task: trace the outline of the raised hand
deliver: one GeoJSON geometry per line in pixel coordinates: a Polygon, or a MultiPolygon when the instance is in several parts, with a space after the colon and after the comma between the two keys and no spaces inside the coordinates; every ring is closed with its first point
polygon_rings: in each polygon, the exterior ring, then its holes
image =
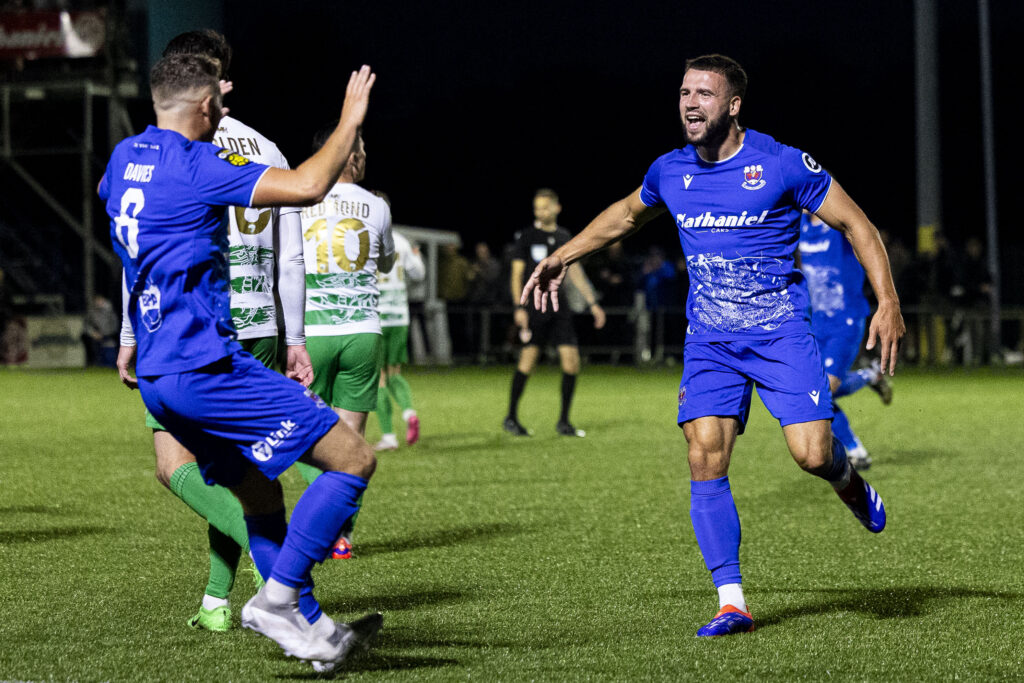
{"type": "Polygon", "coordinates": [[[898,303],[880,303],[878,309],[871,320],[866,348],[868,350],[875,348],[876,342],[880,344],[880,355],[881,367],[883,374],[887,367],[891,377],[894,373],[896,365],[900,340],[905,335],[906,327],[898,303]]]}
{"type": "Polygon", "coordinates": [[[559,311],[558,290],[568,270],[568,266],[557,255],[551,255],[542,260],[531,274],[525,285],[519,302],[525,306],[532,296],[533,304],[536,309],[546,313],[549,302],[554,311],[559,311]]]}
{"type": "Polygon", "coordinates": [[[367,113],[370,92],[375,81],[376,74],[372,73],[369,65],[363,65],[358,72],[352,72],[346,90],[346,94],[340,119],[342,123],[347,123],[357,127],[361,125],[367,113]]]}

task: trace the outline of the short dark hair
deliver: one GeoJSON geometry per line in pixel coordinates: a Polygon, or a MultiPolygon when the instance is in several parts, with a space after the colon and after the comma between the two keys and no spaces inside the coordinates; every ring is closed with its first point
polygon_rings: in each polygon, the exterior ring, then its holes
{"type": "Polygon", "coordinates": [[[534,198],[543,197],[549,198],[556,203],[560,203],[558,194],[552,189],[548,188],[539,188],[535,193],[534,198]]]}
{"type": "MultiPolygon", "coordinates": [[[[327,141],[336,129],[340,121],[336,120],[331,123],[324,126],[315,133],[312,142],[312,153],[316,153],[325,145],[327,141]]],[[[361,127],[357,130],[355,143],[358,144],[359,141],[363,139],[363,132],[361,127]]]]}
{"type": "Polygon", "coordinates": [[[173,54],[158,61],[150,70],[150,87],[154,101],[171,99],[178,94],[195,89],[209,89],[211,94],[219,93],[218,79],[219,75],[219,61],[201,54],[173,54]]]}
{"type": "Polygon", "coordinates": [[[220,62],[220,71],[219,78],[226,80],[231,65],[232,55],[232,49],[223,35],[211,29],[201,29],[180,34],[171,39],[165,48],[162,56],[166,57],[175,54],[195,54],[204,55],[220,62]]]}
{"type": "Polygon", "coordinates": [[[686,61],[685,71],[696,70],[714,72],[724,76],[732,89],[732,95],[738,96],[742,99],[745,95],[748,81],[747,75],[741,65],[732,58],[719,54],[711,54],[692,58],[686,61]]]}
{"type": "Polygon", "coordinates": [[[331,135],[337,127],[339,120],[334,121],[325,125],[315,132],[312,141],[312,153],[316,153],[324,146],[331,135]]]}

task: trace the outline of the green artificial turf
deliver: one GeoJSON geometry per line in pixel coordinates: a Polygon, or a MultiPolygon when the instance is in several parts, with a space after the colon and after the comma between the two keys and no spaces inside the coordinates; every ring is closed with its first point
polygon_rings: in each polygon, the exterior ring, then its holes
{"type": "MultiPolygon", "coordinates": [[[[342,676],[352,680],[989,680],[1021,676],[1024,623],[1024,373],[1017,371],[900,372],[893,406],[886,408],[867,390],[844,400],[847,414],[876,462],[866,476],[886,500],[890,525],[878,537],[862,529],[825,483],[800,471],[788,455],[778,426],[758,403],[734,453],[731,481],[743,526],[742,571],[758,631],[724,639],[698,640],[693,633],[716,612],[717,599],[689,525],[685,443],[675,421],[678,370],[586,367],[579,382],[573,420],[588,436],[574,440],[555,435],[560,375],[552,369],[540,370],[527,386],[519,416],[536,436],[516,439],[501,432],[511,368],[420,369],[408,373],[424,427],[420,444],[382,455],[356,529],[353,561],[335,561],[315,570],[318,593],[328,613],[343,619],[379,609],[386,617],[378,648],[346,665],[342,676]]],[[[206,526],[153,477],[152,445],[138,395],[121,387],[112,371],[60,372],[0,371],[0,681],[280,681],[312,678],[308,665],[284,657],[270,641],[239,628],[223,635],[191,631],[185,624],[197,607],[207,578],[206,526]]],[[[233,594],[235,618],[254,587],[241,572],[233,594]]],[[[292,470],[283,477],[289,507],[302,491],[301,479],[292,470]]],[[[379,433],[372,415],[368,438],[379,433]]]]}

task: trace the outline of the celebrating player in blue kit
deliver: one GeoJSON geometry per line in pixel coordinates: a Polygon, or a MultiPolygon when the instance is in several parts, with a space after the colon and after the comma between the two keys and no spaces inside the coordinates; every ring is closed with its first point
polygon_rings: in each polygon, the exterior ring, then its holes
{"type": "Polygon", "coordinates": [[[242,503],[252,556],[267,583],[242,609],[242,624],[275,640],[287,654],[312,662],[317,671],[333,668],[354,646],[366,644],[382,623],[379,613],[349,624],[336,624],[323,613],[312,594],[311,568],[326,555],[376,467],[372,448],[302,385],[268,369],[237,343],[228,297],[225,206],[259,207],[308,205],[319,201],[330,189],[352,151],[375,78],[367,66],[350,76],[339,124],[322,149],[294,171],[268,167],[211,144],[223,114],[217,60],[198,54],[173,54],[156,62],[149,77],[158,124],[117,144],[98,189],[110,215],[112,240],[124,267],[129,296],[128,310],[137,340],[136,373],[141,394],[148,410],[196,459],[205,481],[229,487],[242,503]],[[296,502],[289,525],[285,521],[282,490],[276,478],[298,459],[325,471],[296,502]]]}
{"type": "Polygon", "coordinates": [[[832,433],[842,442],[853,467],[859,470],[868,469],[872,461],[866,449],[853,431],[845,414],[835,400],[853,393],[866,386],[875,391],[887,406],[892,400],[892,390],[877,360],[869,367],[856,370],[851,369],[859,353],[867,316],[871,310],[863,291],[864,271],[855,254],[849,241],[814,215],[804,211],[801,220],[799,250],[802,270],[807,280],[812,309],[811,326],[813,334],[818,343],[833,398],[832,433]]]}
{"type": "Polygon", "coordinates": [[[607,208],[578,235],[538,264],[523,290],[523,304],[531,298],[539,309],[558,306],[557,291],[570,264],[632,232],[667,208],[675,219],[691,282],[687,303],[688,326],[677,418],[686,438],[691,476],[691,519],[699,547],[719,593],[719,612],[696,635],[717,636],[753,630],[754,622],[743,595],[739,565],[740,523],[729,485],[728,468],[735,439],[745,428],[753,387],[781,426],[793,458],[805,470],[827,480],[863,526],[876,534],[884,529],[886,517],[881,498],[850,466],[844,446],[831,435],[832,402],[829,386],[808,319],[808,293],[802,274],[794,265],[801,209],[812,211],[849,238],[880,303],[871,322],[868,349],[880,344],[882,367],[894,373],[898,343],[905,330],[887,256],[877,230],[843,189],[810,155],[738,124],[738,118],[748,79],[741,66],[729,57],[710,55],[688,60],[679,94],[679,109],[687,145],[655,160],[638,190],[607,208]]]}

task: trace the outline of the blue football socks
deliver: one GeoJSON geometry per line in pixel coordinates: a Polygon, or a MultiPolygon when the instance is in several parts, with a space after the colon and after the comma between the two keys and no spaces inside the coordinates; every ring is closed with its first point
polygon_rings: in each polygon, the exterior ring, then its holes
{"type": "Polygon", "coordinates": [[[270,577],[287,586],[302,586],[309,578],[313,565],[324,560],[335,542],[344,524],[358,508],[358,498],[367,486],[367,480],[351,474],[326,471],[309,485],[296,504],[287,533],[270,577]]]}
{"type": "Polygon", "coordinates": [[[832,462],[828,471],[819,475],[830,483],[836,491],[841,491],[849,485],[851,477],[852,468],[848,460],[846,449],[840,440],[833,434],[832,443],[832,462]]]}
{"type": "Polygon", "coordinates": [[[835,437],[841,441],[847,451],[857,448],[861,444],[852,430],[848,419],[846,415],[834,401],[833,406],[834,414],[832,424],[832,431],[835,437]]]}
{"type": "Polygon", "coordinates": [[[709,481],[691,481],[691,498],[690,515],[696,538],[707,568],[711,571],[715,587],[742,582],[739,566],[739,550],[741,539],[740,523],[727,476],[709,481]]]}
{"type": "MultiPolygon", "coordinates": [[[[287,533],[287,527],[283,508],[279,511],[271,514],[244,517],[249,537],[250,552],[253,560],[262,577],[269,579],[287,533]]],[[[301,585],[299,597],[299,608],[306,620],[312,624],[321,616],[322,610],[317,600],[312,596],[313,583],[310,578],[301,585]]]]}
{"type": "Polygon", "coordinates": [[[837,398],[854,393],[868,384],[873,377],[873,371],[869,368],[865,368],[859,370],[847,372],[840,385],[834,393],[832,398],[837,398]]]}

